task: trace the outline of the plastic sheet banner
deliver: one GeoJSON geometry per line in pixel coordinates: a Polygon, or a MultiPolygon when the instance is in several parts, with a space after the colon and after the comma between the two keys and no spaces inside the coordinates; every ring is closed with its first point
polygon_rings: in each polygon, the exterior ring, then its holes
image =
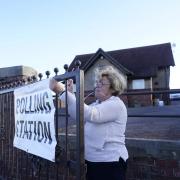
{"type": "Polygon", "coordinates": [[[55,109],[54,105],[51,91],[49,88],[49,79],[44,80],[28,85],[15,89],[14,94],[14,103],[15,125],[15,132],[13,145],[18,148],[32,154],[36,155],[54,162],[55,160],[55,147],[57,143],[56,141],[55,134],[54,115],[55,109]]]}

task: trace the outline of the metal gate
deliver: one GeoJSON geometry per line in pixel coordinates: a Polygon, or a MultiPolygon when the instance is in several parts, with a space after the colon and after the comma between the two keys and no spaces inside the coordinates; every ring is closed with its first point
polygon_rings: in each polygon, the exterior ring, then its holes
{"type": "MultiPolygon", "coordinates": [[[[67,105],[66,103],[62,108],[62,104],[58,98],[58,94],[54,96],[54,100],[56,109],[55,114],[55,127],[57,143],[56,150],[56,159],[55,163],[49,161],[37,156],[30,154],[18,149],[13,147],[14,131],[15,127],[14,112],[14,98],[13,94],[15,87],[6,88],[0,90],[0,180],[44,180],[62,180],[66,179],[71,180],[81,180],[85,179],[84,147],[84,126],[83,122],[84,112],[83,106],[84,102],[84,71],[77,69],[77,70],[60,75],[56,73],[55,80],[63,82],[67,87],[67,79],[74,79],[76,83],[76,119],[74,123],[70,122],[67,105]],[[72,135],[71,128],[73,129],[74,133],[72,135]]],[[[29,83],[33,83],[37,80],[31,78],[29,83]]],[[[18,83],[20,87],[24,83],[23,81],[18,83]]],[[[66,97],[67,99],[67,92],[66,97]]]]}

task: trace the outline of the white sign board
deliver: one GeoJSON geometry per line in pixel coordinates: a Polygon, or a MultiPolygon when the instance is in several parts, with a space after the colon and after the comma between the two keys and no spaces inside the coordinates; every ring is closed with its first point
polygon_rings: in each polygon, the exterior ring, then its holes
{"type": "Polygon", "coordinates": [[[55,147],[57,143],[56,141],[55,134],[54,116],[55,108],[53,102],[51,90],[49,88],[49,79],[41,81],[19,88],[15,89],[14,94],[14,102],[15,124],[15,133],[13,145],[18,148],[32,154],[36,155],[54,162],[55,160],[55,147]]]}

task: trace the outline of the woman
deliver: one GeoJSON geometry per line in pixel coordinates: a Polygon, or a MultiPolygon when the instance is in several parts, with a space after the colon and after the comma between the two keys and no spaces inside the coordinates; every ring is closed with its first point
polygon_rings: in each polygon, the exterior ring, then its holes
{"type": "MultiPolygon", "coordinates": [[[[111,68],[107,68],[98,72],[95,90],[95,96],[97,100],[93,104],[89,105],[84,104],[84,115],[85,125],[84,129],[85,139],[85,158],[87,165],[87,180],[125,180],[126,162],[128,158],[128,154],[127,150],[125,146],[125,133],[127,118],[127,111],[125,106],[118,96],[120,94],[121,94],[126,86],[126,82],[124,77],[113,69],[111,68]]],[[[75,117],[76,109],[75,111],[76,98],[72,91],[73,83],[71,79],[68,83],[68,104],[69,112],[72,117],[75,117]]],[[[64,91],[64,85],[53,81],[50,87],[54,92],[59,93],[64,91]]],[[[60,96],[61,100],[65,101],[65,93],[60,96]]]]}

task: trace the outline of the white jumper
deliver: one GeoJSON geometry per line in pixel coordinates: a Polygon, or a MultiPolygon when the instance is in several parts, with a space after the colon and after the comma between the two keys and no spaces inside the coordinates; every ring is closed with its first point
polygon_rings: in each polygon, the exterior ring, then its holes
{"type": "MultiPolygon", "coordinates": [[[[92,162],[107,162],[118,161],[121,156],[126,162],[128,157],[128,153],[125,144],[125,135],[124,135],[126,127],[127,117],[127,110],[123,102],[119,97],[111,96],[110,98],[100,103],[96,102],[89,105],[84,104],[84,132],[85,138],[84,136],[85,142],[85,159],[92,162]]],[[[76,114],[76,98],[74,94],[67,92],[68,106],[68,110],[71,117],[75,120],[76,114]]],[[[61,101],[65,101],[65,92],[60,97],[61,101]]]]}

